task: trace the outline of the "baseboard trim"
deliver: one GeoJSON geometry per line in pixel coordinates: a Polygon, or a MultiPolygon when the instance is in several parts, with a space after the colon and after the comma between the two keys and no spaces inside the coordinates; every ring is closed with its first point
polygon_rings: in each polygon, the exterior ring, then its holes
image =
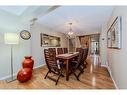
{"type": "Polygon", "coordinates": [[[101,67],[106,67],[107,69],[107,65],[101,65],[101,67]]]}
{"type": "Polygon", "coordinates": [[[43,64],[41,65],[34,67],[34,69],[36,69],[41,67],[47,64],[43,64]]]}
{"type": "MultiPolygon", "coordinates": [[[[0,78],[0,80],[6,80],[12,77],[10,76],[12,75],[10,75],[0,78]]],[[[41,67],[45,65],[46,64],[42,64],[42,65],[37,66],[32,69],[35,69],[40,68],[41,67]]],[[[17,75],[17,73],[14,73],[13,76],[16,77],[17,75]]]]}
{"type": "Polygon", "coordinates": [[[119,89],[112,75],[111,70],[108,65],[107,67],[108,71],[112,79],[116,89],[119,89]]]}
{"type": "Polygon", "coordinates": [[[107,61],[105,65],[101,65],[101,67],[106,67],[111,77],[111,79],[112,79],[116,89],[119,89],[118,86],[117,86],[115,81],[112,75],[110,67],[107,65],[107,61]]]}
{"type": "MultiPolygon", "coordinates": [[[[7,80],[12,77],[10,76],[12,75],[10,75],[0,78],[0,80],[7,80]]],[[[13,75],[15,78],[17,74],[15,73],[13,75]]]]}

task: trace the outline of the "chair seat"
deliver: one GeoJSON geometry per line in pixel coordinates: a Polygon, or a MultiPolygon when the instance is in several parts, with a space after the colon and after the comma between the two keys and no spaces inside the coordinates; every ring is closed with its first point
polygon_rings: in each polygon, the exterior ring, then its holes
{"type": "MultiPolygon", "coordinates": [[[[78,63],[78,61],[71,61],[70,64],[72,67],[72,68],[76,66],[78,63]]],[[[85,64],[81,64],[80,67],[80,68],[84,68],[85,67],[86,68],[85,64]]]]}
{"type": "Polygon", "coordinates": [[[74,67],[77,66],[75,65],[79,63],[76,61],[71,61],[70,64],[73,68],[74,67]]]}

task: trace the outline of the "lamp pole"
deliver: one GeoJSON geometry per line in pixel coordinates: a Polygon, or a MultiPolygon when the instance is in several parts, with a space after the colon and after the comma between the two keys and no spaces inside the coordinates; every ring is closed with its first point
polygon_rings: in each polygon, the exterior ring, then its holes
{"type": "Polygon", "coordinates": [[[9,82],[13,81],[13,45],[11,45],[11,81],[9,82]]]}
{"type": "Polygon", "coordinates": [[[15,80],[13,76],[13,45],[11,43],[10,48],[11,46],[10,52],[11,50],[11,69],[10,67],[11,71],[11,78],[8,79],[7,82],[11,82],[15,80]]]}
{"type": "Polygon", "coordinates": [[[5,44],[11,45],[10,46],[10,51],[11,55],[10,53],[10,59],[11,63],[10,64],[10,68],[11,70],[10,71],[11,75],[9,74],[10,77],[5,81],[10,82],[11,82],[15,80],[17,78],[14,78],[13,73],[13,45],[20,43],[19,42],[19,37],[17,33],[5,33],[4,40],[5,38],[5,44]]]}

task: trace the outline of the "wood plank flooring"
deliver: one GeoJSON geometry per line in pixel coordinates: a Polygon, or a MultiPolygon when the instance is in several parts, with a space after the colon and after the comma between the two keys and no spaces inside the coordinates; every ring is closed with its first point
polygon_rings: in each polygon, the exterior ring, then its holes
{"type": "MultiPolygon", "coordinates": [[[[33,75],[30,81],[23,83],[21,83],[16,80],[12,82],[8,83],[5,81],[0,81],[0,89],[115,89],[115,87],[111,78],[106,68],[104,67],[100,67],[99,57],[95,56],[89,56],[87,60],[88,64],[87,67],[84,72],[80,77],[80,81],[77,81],[75,77],[72,74],[69,78],[69,81],[66,81],[65,77],[61,77],[59,80],[58,85],[55,85],[55,82],[51,80],[50,81],[47,77],[47,79],[44,79],[44,77],[47,71],[47,67],[45,66],[42,67],[34,70],[33,73],[33,75]]],[[[55,75],[49,75],[55,78],[58,77],[55,75]]]]}

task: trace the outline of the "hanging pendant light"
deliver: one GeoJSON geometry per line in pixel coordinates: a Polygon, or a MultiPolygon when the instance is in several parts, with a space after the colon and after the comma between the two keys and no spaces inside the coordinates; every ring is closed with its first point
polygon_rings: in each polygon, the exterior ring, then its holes
{"type": "Polygon", "coordinates": [[[68,33],[69,37],[70,36],[74,34],[72,30],[72,23],[69,23],[70,27],[70,31],[68,33]]]}

